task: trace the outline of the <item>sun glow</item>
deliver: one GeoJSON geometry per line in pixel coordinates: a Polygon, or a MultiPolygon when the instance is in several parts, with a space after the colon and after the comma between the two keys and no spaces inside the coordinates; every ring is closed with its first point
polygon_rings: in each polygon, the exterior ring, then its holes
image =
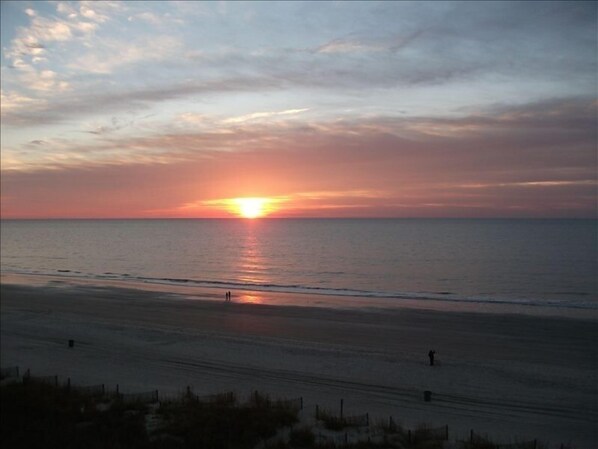
{"type": "MultiPolygon", "coordinates": [[[[240,197],[236,198],[227,198],[210,200],[201,202],[201,206],[206,206],[212,209],[224,211],[228,214],[238,216],[244,218],[253,219],[267,216],[279,210],[281,202],[282,203],[288,200],[284,197],[240,197]]],[[[195,202],[190,205],[194,206],[195,202]]]]}
{"type": "Polygon", "coordinates": [[[269,200],[266,198],[237,198],[235,200],[238,210],[238,214],[243,217],[252,219],[264,216],[268,212],[267,207],[269,200]]]}

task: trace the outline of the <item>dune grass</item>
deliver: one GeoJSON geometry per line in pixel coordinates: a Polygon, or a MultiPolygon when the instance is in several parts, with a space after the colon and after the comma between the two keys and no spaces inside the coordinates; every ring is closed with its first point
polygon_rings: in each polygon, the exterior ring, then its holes
{"type": "MultiPolygon", "coordinates": [[[[444,447],[445,439],[439,435],[439,430],[422,426],[410,431],[393,422],[381,421],[371,425],[367,430],[382,437],[352,443],[322,438],[317,427],[301,426],[292,428],[299,421],[297,408],[289,405],[289,401],[273,401],[266,395],[254,392],[248,401],[241,402],[231,394],[213,395],[203,400],[192,394],[181,395],[175,398],[152,404],[124,401],[117,395],[96,396],[62,386],[56,386],[42,382],[9,383],[0,387],[0,446],[15,449],[69,449],[74,448],[101,449],[246,449],[255,448],[261,442],[274,441],[262,447],[273,449],[330,449],[339,447],[358,449],[392,448],[403,449],[439,449],[444,447]],[[273,437],[283,428],[287,429],[286,438],[273,437]]],[[[454,447],[461,449],[496,449],[501,447],[488,439],[479,437],[469,441],[455,442],[454,447]]],[[[343,423],[331,413],[324,412],[318,417],[325,430],[338,433],[346,431],[343,423]]],[[[530,444],[521,443],[510,447],[531,449],[530,444]]],[[[541,443],[535,449],[546,448],[541,443]]]]}

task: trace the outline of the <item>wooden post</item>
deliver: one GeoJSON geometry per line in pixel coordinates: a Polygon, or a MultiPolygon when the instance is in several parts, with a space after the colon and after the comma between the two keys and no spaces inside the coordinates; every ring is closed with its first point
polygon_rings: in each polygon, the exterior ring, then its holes
{"type": "Polygon", "coordinates": [[[448,426],[447,424],[446,427],[445,440],[447,440],[448,442],[449,437],[449,433],[448,426]]]}
{"type": "Polygon", "coordinates": [[[316,403],[315,409],[316,411],[316,419],[319,419],[319,407],[316,403]]]}
{"type": "Polygon", "coordinates": [[[534,449],[537,449],[537,441],[538,440],[534,439],[534,447],[533,445],[534,449]]]}
{"type": "Polygon", "coordinates": [[[105,394],[105,386],[106,385],[102,384],[102,396],[106,395],[105,394]]]}
{"type": "Polygon", "coordinates": [[[474,432],[472,428],[470,432],[470,443],[473,443],[474,436],[474,432]]]}
{"type": "Polygon", "coordinates": [[[71,380],[69,376],[67,379],[67,391],[70,391],[71,385],[71,380]]]}
{"type": "Polygon", "coordinates": [[[155,402],[159,402],[159,391],[157,390],[155,390],[155,402]]]}
{"type": "Polygon", "coordinates": [[[412,433],[410,429],[408,431],[408,443],[411,443],[412,441],[412,433]]]}
{"type": "Polygon", "coordinates": [[[303,397],[300,397],[300,410],[303,410],[303,397]]]}
{"type": "Polygon", "coordinates": [[[342,421],[343,417],[343,411],[344,401],[342,398],[340,401],[340,418],[342,421]]]}
{"type": "Polygon", "coordinates": [[[369,412],[366,412],[366,426],[369,427],[369,412]]]}
{"type": "Polygon", "coordinates": [[[348,435],[346,431],[344,436],[345,438],[345,444],[348,444],[348,435]]]}

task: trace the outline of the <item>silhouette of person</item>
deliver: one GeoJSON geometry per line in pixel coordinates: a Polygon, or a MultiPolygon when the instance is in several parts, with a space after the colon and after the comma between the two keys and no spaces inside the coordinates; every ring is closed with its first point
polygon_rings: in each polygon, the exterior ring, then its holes
{"type": "Polygon", "coordinates": [[[430,350],[428,354],[429,360],[430,358],[430,366],[434,366],[434,360],[435,352],[437,351],[431,350],[430,350]]]}

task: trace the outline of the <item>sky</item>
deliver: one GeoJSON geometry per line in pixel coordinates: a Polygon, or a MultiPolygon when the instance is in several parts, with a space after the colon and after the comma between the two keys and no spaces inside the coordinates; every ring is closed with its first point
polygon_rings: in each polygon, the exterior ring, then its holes
{"type": "Polygon", "coordinates": [[[597,2],[164,2],[1,2],[1,218],[206,218],[235,216],[238,198],[261,198],[270,217],[349,217],[578,218],[597,217],[597,2]]]}

